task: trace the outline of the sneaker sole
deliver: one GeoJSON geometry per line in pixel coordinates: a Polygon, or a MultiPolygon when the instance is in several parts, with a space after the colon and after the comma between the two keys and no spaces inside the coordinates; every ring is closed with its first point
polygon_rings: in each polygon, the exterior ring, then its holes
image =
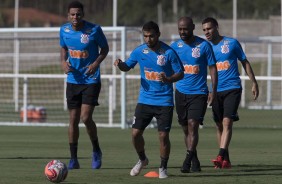
{"type": "Polygon", "coordinates": [[[102,167],[100,166],[98,167],[92,167],[92,169],[100,169],[102,167]]]}
{"type": "Polygon", "coordinates": [[[133,172],[133,168],[130,172],[131,177],[132,176],[136,176],[139,175],[143,168],[147,166],[149,164],[149,160],[147,158],[147,163],[144,164],[138,173],[131,173],[133,172]]]}
{"type": "Polygon", "coordinates": [[[179,170],[182,172],[180,173],[190,173],[190,170],[184,169],[179,170]]]}
{"type": "Polygon", "coordinates": [[[231,165],[227,165],[229,166],[222,166],[222,169],[231,169],[231,165]]]}
{"type": "Polygon", "coordinates": [[[216,169],[217,168],[222,168],[222,164],[216,160],[214,160],[212,161],[216,169]]]}
{"type": "Polygon", "coordinates": [[[68,167],[69,170],[78,169],[80,169],[80,167],[68,167]]]}
{"type": "Polygon", "coordinates": [[[201,169],[191,169],[191,172],[201,172],[201,169]]]}

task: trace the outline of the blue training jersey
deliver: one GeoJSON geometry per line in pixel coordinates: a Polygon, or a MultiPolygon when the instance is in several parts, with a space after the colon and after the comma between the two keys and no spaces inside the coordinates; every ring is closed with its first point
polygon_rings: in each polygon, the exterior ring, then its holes
{"type": "Polygon", "coordinates": [[[160,49],[157,51],[152,51],[146,44],[142,44],[132,51],[131,55],[125,62],[129,68],[133,68],[138,63],[140,67],[141,82],[138,103],[150,105],[161,106],[174,106],[173,97],[173,83],[163,83],[157,79],[157,75],[163,71],[168,78],[175,73],[183,72],[183,68],[180,60],[175,51],[171,47],[164,43],[160,41],[160,49]]]}
{"type": "Polygon", "coordinates": [[[211,43],[216,58],[217,64],[216,62],[218,73],[218,85],[217,90],[218,92],[232,89],[241,88],[241,84],[240,75],[238,68],[238,64],[237,60],[239,60],[243,63],[246,59],[246,56],[241,46],[241,45],[236,39],[228,37],[223,37],[223,38],[219,43],[215,45],[211,43]]]}
{"type": "Polygon", "coordinates": [[[207,67],[216,64],[216,61],[212,49],[211,45],[205,40],[195,35],[195,41],[190,44],[186,44],[182,39],[178,40],[171,44],[171,47],[176,51],[182,62],[185,70],[183,79],[176,82],[176,89],[180,92],[186,94],[208,94],[207,77],[207,67]]]}
{"type": "Polygon", "coordinates": [[[60,27],[60,47],[67,48],[68,52],[68,62],[70,62],[73,71],[69,72],[67,78],[67,82],[77,84],[85,84],[100,83],[100,70],[99,66],[95,73],[91,75],[86,75],[87,67],[95,61],[99,55],[99,48],[103,48],[108,46],[107,40],[100,26],[86,21],[84,21],[84,26],[82,30],[76,31],[72,29],[71,23],[67,23],[60,27]]]}

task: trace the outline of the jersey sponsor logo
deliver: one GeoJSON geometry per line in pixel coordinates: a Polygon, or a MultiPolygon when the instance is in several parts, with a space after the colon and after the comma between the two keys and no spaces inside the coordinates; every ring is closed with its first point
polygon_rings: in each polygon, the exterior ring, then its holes
{"type": "Polygon", "coordinates": [[[178,42],[177,45],[177,47],[182,48],[184,46],[183,42],[178,42]]]}
{"type": "Polygon", "coordinates": [[[88,42],[89,44],[89,35],[85,34],[81,34],[81,43],[87,44],[88,42]]]}
{"type": "Polygon", "coordinates": [[[149,52],[150,51],[146,48],[141,51],[145,54],[148,54],[149,52]]]}
{"type": "Polygon", "coordinates": [[[148,80],[157,81],[161,81],[158,79],[158,75],[161,73],[152,71],[151,72],[149,71],[144,71],[145,73],[145,78],[148,80]]]}
{"type": "Polygon", "coordinates": [[[187,74],[199,74],[200,68],[199,70],[199,65],[184,65],[184,69],[185,69],[184,73],[187,74]]]}
{"type": "Polygon", "coordinates": [[[224,55],[225,54],[229,53],[229,45],[227,44],[225,44],[221,46],[221,51],[224,55]]]}
{"type": "Polygon", "coordinates": [[[77,58],[78,59],[82,58],[86,58],[90,55],[89,54],[87,50],[79,51],[81,50],[73,50],[69,49],[69,53],[72,58],[77,58]]]}
{"type": "Polygon", "coordinates": [[[64,32],[70,32],[70,31],[69,27],[65,27],[64,30],[64,32]]]}
{"type": "Polygon", "coordinates": [[[157,64],[161,66],[164,66],[165,64],[165,56],[161,55],[159,55],[157,56],[158,60],[157,58],[157,64]]]}
{"type": "Polygon", "coordinates": [[[228,60],[221,62],[217,62],[216,65],[218,71],[228,70],[230,68],[230,64],[228,60]]]}
{"type": "Polygon", "coordinates": [[[200,56],[200,48],[196,47],[194,48],[192,48],[192,57],[197,58],[201,57],[200,56]]]}

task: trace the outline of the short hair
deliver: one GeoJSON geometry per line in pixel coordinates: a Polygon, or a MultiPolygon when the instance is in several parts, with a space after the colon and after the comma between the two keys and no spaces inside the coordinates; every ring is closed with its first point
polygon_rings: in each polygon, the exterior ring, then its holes
{"type": "Polygon", "coordinates": [[[202,22],[202,24],[204,24],[210,22],[215,26],[218,27],[218,23],[216,19],[211,17],[209,17],[205,18],[202,22]]]}
{"type": "Polygon", "coordinates": [[[142,31],[146,31],[153,30],[157,33],[160,33],[158,24],[152,21],[150,21],[148,22],[143,25],[142,31]]]}
{"type": "Polygon", "coordinates": [[[194,24],[193,21],[193,19],[191,17],[185,16],[180,18],[179,17],[178,22],[182,21],[186,21],[192,24],[194,24]]]}
{"type": "Polygon", "coordinates": [[[79,8],[83,11],[81,12],[84,12],[84,7],[82,3],[78,1],[75,1],[71,2],[68,6],[68,11],[72,8],[79,8]]]}

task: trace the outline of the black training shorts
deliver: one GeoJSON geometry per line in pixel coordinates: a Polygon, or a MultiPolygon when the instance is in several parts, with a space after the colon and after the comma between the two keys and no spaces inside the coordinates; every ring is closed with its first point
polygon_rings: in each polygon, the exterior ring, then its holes
{"type": "Polygon", "coordinates": [[[185,126],[187,125],[189,119],[193,119],[197,121],[201,124],[203,124],[204,116],[206,112],[207,106],[208,95],[206,94],[184,94],[176,90],[175,93],[175,102],[176,110],[178,117],[178,121],[180,125],[185,126]]]}
{"type": "Polygon", "coordinates": [[[226,117],[231,119],[234,121],[238,121],[239,119],[238,112],[237,114],[238,109],[241,99],[242,89],[240,88],[237,89],[227,90],[226,91],[218,92],[217,95],[212,104],[213,117],[215,122],[222,122],[223,118],[226,117]]]}
{"type": "Polygon", "coordinates": [[[173,106],[157,106],[149,105],[138,103],[135,110],[135,118],[132,125],[132,128],[143,130],[148,126],[153,118],[154,117],[156,118],[158,127],[158,131],[167,132],[169,132],[171,128],[173,115],[173,106]]]}
{"type": "Polygon", "coordinates": [[[73,109],[80,108],[82,104],[92,105],[93,106],[99,106],[98,99],[101,87],[101,83],[89,84],[77,84],[67,83],[67,87],[66,92],[67,101],[68,109],[73,109]]]}

